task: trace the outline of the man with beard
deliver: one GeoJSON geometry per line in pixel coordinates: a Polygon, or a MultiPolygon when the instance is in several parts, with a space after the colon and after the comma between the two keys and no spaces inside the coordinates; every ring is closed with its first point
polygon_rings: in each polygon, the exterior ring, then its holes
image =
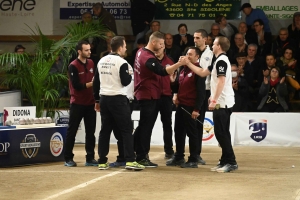
{"type": "Polygon", "coordinates": [[[157,31],[150,36],[149,41],[146,47],[141,49],[137,52],[135,61],[134,66],[134,87],[135,95],[138,101],[140,108],[140,116],[139,125],[136,129],[134,135],[136,155],[136,159],[138,163],[147,167],[157,167],[157,164],[151,162],[148,156],[150,150],[150,146],[152,131],[154,125],[158,114],[158,110],[159,100],[161,96],[160,77],[158,76],[166,76],[175,73],[173,72],[183,64],[177,63],[173,65],[165,67],[161,65],[155,56],[154,52],[156,52],[164,47],[164,34],[157,31]]]}
{"type": "Polygon", "coordinates": [[[94,134],[96,126],[96,113],[94,109],[95,101],[93,95],[93,89],[94,65],[93,61],[89,59],[91,54],[91,48],[89,43],[85,41],[81,41],[77,43],[76,49],[78,53],[78,58],[71,62],[68,68],[69,83],[70,95],[71,95],[70,102],[70,115],[69,122],[66,139],[64,156],[65,158],[65,166],[69,167],[73,167],[77,166],[73,159],[74,155],[72,152],[74,147],[75,137],[80,123],[83,117],[85,126],[86,136],[85,148],[87,153],[85,166],[97,166],[98,162],[94,158],[95,138],[94,134]]]}

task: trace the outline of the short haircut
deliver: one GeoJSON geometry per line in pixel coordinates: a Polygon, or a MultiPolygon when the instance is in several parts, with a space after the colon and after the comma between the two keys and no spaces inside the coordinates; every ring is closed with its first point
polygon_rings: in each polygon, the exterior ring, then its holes
{"type": "Polygon", "coordinates": [[[258,25],[263,25],[264,27],[264,23],[261,19],[258,19],[254,20],[253,24],[257,22],[260,24],[258,25]]]}
{"type": "Polygon", "coordinates": [[[245,22],[240,22],[239,25],[244,24],[246,25],[247,28],[247,23],[245,22]]]}
{"type": "Polygon", "coordinates": [[[189,46],[191,47],[188,47],[186,52],[187,54],[187,51],[191,49],[195,50],[196,56],[197,54],[200,58],[201,53],[199,49],[199,48],[193,46],[189,46]]]}
{"type": "Polygon", "coordinates": [[[275,55],[271,53],[270,53],[266,55],[266,57],[271,56],[275,59],[275,55]]]}
{"type": "Polygon", "coordinates": [[[104,6],[100,3],[95,3],[92,8],[98,9],[102,9],[103,7],[104,6]]]}
{"type": "Polygon", "coordinates": [[[237,35],[241,35],[244,40],[245,36],[244,35],[240,33],[236,33],[235,36],[236,38],[237,35]]]}
{"type": "Polygon", "coordinates": [[[165,38],[168,34],[169,35],[172,37],[173,40],[173,35],[170,33],[165,33],[164,36],[165,38]]]}
{"type": "Polygon", "coordinates": [[[89,42],[85,40],[82,40],[78,42],[76,46],[76,51],[81,50],[82,52],[82,45],[90,45],[90,43],[89,42]]]}
{"type": "Polygon", "coordinates": [[[151,20],[150,27],[151,27],[153,23],[158,23],[160,26],[160,21],[154,20],[152,22],[151,20]]]}
{"type": "Polygon", "coordinates": [[[202,29],[199,29],[194,32],[196,33],[200,33],[203,38],[207,38],[208,36],[208,34],[206,30],[202,29]]]}
{"type": "Polygon", "coordinates": [[[219,24],[222,20],[224,17],[225,19],[224,15],[219,15],[215,18],[215,22],[219,24]]]}
{"type": "Polygon", "coordinates": [[[91,15],[92,16],[91,12],[87,11],[88,12],[85,12],[81,15],[82,17],[86,15],[91,15]]]}
{"type": "Polygon", "coordinates": [[[112,52],[118,52],[116,51],[120,48],[118,47],[123,47],[125,39],[123,36],[116,36],[112,38],[111,42],[111,46],[112,52]]]}
{"type": "Polygon", "coordinates": [[[187,25],[183,23],[179,24],[178,28],[178,32],[181,27],[185,27],[187,32],[188,30],[187,25]]]}
{"type": "Polygon", "coordinates": [[[220,25],[218,23],[214,23],[211,25],[211,29],[213,26],[217,26],[220,30],[220,25]]]}
{"type": "Polygon", "coordinates": [[[279,33],[282,31],[286,31],[288,34],[288,29],[284,27],[282,28],[280,28],[279,33]]]}
{"type": "Polygon", "coordinates": [[[153,32],[150,36],[149,41],[152,41],[158,39],[164,39],[164,34],[158,31],[153,32]]]}
{"type": "Polygon", "coordinates": [[[258,46],[256,44],[252,43],[248,45],[248,50],[250,46],[251,48],[251,46],[255,48],[257,52],[258,46]]]}
{"type": "Polygon", "coordinates": [[[243,57],[247,57],[247,53],[245,52],[238,52],[237,54],[236,52],[235,58],[243,57]]]}
{"type": "Polygon", "coordinates": [[[229,50],[230,46],[230,41],[228,40],[229,39],[223,36],[219,36],[215,38],[218,39],[218,43],[223,51],[226,52],[229,50]]]}

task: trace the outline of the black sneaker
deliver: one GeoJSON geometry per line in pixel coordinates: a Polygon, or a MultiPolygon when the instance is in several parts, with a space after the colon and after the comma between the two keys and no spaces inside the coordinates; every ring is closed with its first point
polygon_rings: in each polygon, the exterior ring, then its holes
{"type": "Polygon", "coordinates": [[[238,165],[236,164],[237,165],[227,164],[222,167],[217,169],[216,171],[221,173],[225,173],[233,171],[238,169],[238,165]]]}
{"type": "Polygon", "coordinates": [[[87,161],[86,160],[85,166],[98,166],[98,160],[97,162],[94,158],[93,160],[87,161]]]}
{"type": "Polygon", "coordinates": [[[185,163],[184,163],[181,165],[179,166],[182,168],[198,168],[198,162],[187,162],[185,163]]]}
{"type": "Polygon", "coordinates": [[[163,158],[167,159],[171,159],[174,155],[174,153],[170,154],[165,153],[165,157],[163,158]]]}
{"type": "Polygon", "coordinates": [[[76,162],[72,161],[74,160],[68,160],[70,161],[66,161],[64,164],[64,166],[71,167],[76,167],[77,166],[76,162]]]}
{"type": "Polygon", "coordinates": [[[148,159],[142,159],[144,160],[137,161],[137,163],[146,167],[147,168],[154,168],[158,167],[158,165],[154,163],[153,163],[148,159]]]}
{"type": "Polygon", "coordinates": [[[185,163],[185,159],[184,158],[179,160],[176,159],[174,155],[172,158],[166,161],[166,166],[179,166],[185,163]]]}
{"type": "Polygon", "coordinates": [[[197,156],[197,160],[198,164],[203,165],[207,164],[206,163],[201,157],[202,156],[197,156]]]}

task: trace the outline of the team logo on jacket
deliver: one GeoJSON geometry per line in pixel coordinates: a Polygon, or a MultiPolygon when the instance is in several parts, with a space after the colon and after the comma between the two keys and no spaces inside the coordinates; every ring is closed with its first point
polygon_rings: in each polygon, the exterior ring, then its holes
{"type": "Polygon", "coordinates": [[[93,69],[92,67],[89,71],[92,73],[93,73],[93,69]]]}
{"type": "Polygon", "coordinates": [[[22,153],[25,158],[31,158],[36,156],[40,147],[41,147],[41,143],[38,140],[34,134],[27,134],[20,144],[20,149],[22,149],[22,153]]]}
{"type": "Polygon", "coordinates": [[[267,120],[263,119],[259,120],[250,119],[252,120],[249,120],[249,129],[251,133],[251,136],[250,136],[254,141],[259,142],[265,139],[265,138],[267,134],[267,120]]]}
{"type": "Polygon", "coordinates": [[[207,118],[205,118],[203,124],[203,134],[202,141],[207,141],[214,137],[215,133],[214,135],[214,123],[211,119],[207,118]]]}

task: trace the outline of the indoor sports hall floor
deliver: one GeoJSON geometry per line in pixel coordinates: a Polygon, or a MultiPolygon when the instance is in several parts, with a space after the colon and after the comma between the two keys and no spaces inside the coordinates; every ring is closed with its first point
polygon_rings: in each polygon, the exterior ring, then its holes
{"type": "MultiPolygon", "coordinates": [[[[5,168],[0,168],[0,199],[3,200],[48,200],[53,199],[66,200],[70,199],[75,200],[120,200],[138,200],[143,199],[150,200],[183,200],[187,199],[212,200],[287,200],[291,199],[296,200],[300,200],[300,147],[261,147],[235,146],[234,148],[239,166],[238,170],[231,173],[223,173],[211,172],[210,168],[216,165],[221,149],[214,146],[204,146],[202,156],[208,165],[201,166],[197,169],[184,169],[176,167],[169,167],[165,166],[165,160],[162,146],[151,146],[150,159],[159,164],[158,168],[146,169],[140,172],[130,171],[120,168],[111,168],[107,170],[100,171],[97,167],[85,167],[84,148],[83,144],[77,144],[74,150],[75,157],[78,167],[70,168],[63,166],[63,162],[41,164],[28,166],[5,168]]],[[[111,162],[115,161],[117,153],[116,145],[111,145],[109,160],[111,162]]]]}

